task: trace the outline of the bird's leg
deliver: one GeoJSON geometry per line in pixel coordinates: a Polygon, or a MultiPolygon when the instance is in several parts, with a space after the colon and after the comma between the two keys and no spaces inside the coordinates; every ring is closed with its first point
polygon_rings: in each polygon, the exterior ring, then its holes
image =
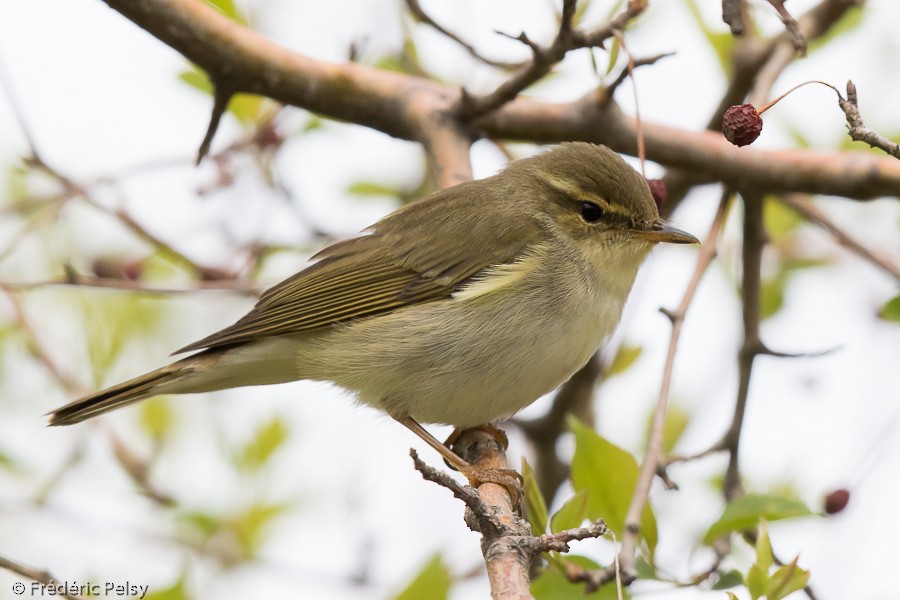
{"type": "Polygon", "coordinates": [[[488,425],[462,430],[455,430],[445,445],[432,436],[422,425],[410,417],[396,419],[412,431],[442,456],[448,465],[466,476],[472,486],[476,488],[484,483],[492,483],[503,486],[508,491],[514,511],[521,514],[523,491],[521,474],[506,467],[505,457],[502,453],[507,447],[508,441],[504,432],[495,426],[488,425]],[[449,447],[460,442],[464,442],[463,455],[479,463],[484,456],[489,466],[472,464],[455,452],[456,448],[449,447]]]}

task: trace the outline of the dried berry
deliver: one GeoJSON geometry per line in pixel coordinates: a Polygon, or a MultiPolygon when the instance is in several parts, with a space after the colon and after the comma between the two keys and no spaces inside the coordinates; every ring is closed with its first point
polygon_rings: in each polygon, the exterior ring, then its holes
{"type": "Polygon", "coordinates": [[[661,209],[667,198],[667,189],[665,183],[662,179],[646,179],[652,196],[656,204],[658,209],[661,209]]]}
{"type": "Polygon", "coordinates": [[[849,502],[850,496],[850,491],[846,489],[838,489],[828,494],[825,498],[824,509],[827,514],[832,515],[842,511],[845,509],[849,502]]]}
{"type": "Polygon", "coordinates": [[[763,123],[761,116],[752,104],[733,105],[724,113],[722,130],[726,140],[739,147],[749,145],[758,138],[761,132],[763,123]]]}

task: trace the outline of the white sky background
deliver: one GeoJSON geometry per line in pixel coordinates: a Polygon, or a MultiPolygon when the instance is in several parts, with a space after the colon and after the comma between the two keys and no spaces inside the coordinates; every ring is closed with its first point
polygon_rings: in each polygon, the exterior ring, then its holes
{"type": "MultiPolygon", "coordinates": [[[[153,480],[189,507],[226,510],[254,498],[301,500],[300,508],[276,523],[259,563],[224,572],[169,540],[172,521],[140,496],[110,456],[107,429],[146,450],[133,409],[117,412],[92,425],[46,430],[42,414],[69,399],[23,357],[6,356],[0,372],[0,451],[13,456],[26,470],[19,476],[0,471],[0,552],[68,579],[136,582],[157,589],[172,583],[186,565],[197,597],[383,598],[400,589],[436,551],[461,575],[482,564],[477,536],[463,527],[461,505],[444,489],[421,481],[406,455],[412,445],[432,464],[441,465],[437,457],[397,424],[320,384],[300,383],[185,399],[177,404],[179,430],[154,469],[153,480]],[[255,489],[242,488],[222,453],[277,413],[289,421],[293,434],[255,489]],[[29,501],[80,442],[86,456],[41,507],[29,501]],[[372,552],[367,588],[350,582],[365,552],[372,552]]],[[[812,252],[835,258],[834,265],[801,274],[788,285],[785,310],[763,324],[763,339],[774,349],[791,352],[841,348],[829,357],[783,361],[761,358],[755,372],[741,455],[749,489],[764,491],[789,481],[815,509],[829,490],[850,485],[854,497],[846,512],[830,520],[812,519],[771,526],[775,551],[788,560],[798,553],[821,600],[896,598],[900,449],[896,417],[900,408],[900,329],[875,319],[874,311],[896,291],[888,276],[839,248],[821,231],[808,227],[803,234],[812,252]]],[[[176,80],[185,60],[96,0],[0,0],[0,60],[38,148],[48,163],[77,179],[116,173],[131,165],[184,157],[185,166],[127,179],[122,193],[100,194],[102,202],[123,201],[141,222],[203,265],[235,266],[235,244],[257,238],[301,245],[308,239],[293,212],[250,176],[204,199],[193,192],[215,178],[212,167],[187,167],[206,128],[210,100],[176,80]]],[[[290,140],[277,159],[281,175],[297,199],[297,211],[329,232],[349,236],[392,209],[391,200],[349,197],[346,186],[361,180],[413,188],[422,174],[419,147],[358,127],[328,123],[321,131],[290,140]]],[[[635,368],[605,385],[599,396],[599,432],[633,452],[641,452],[646,416],[657,392],[670,327],[656,309],[676,305],[692,268],[695,250],[663,247],[645,265],[616,340],[646,347],[635,368]]],[[[734,354],[740,342],[739,307],[727,269],[712,267],[688,316],[675,373],[674,402],[696,413],[679,451],[701,450],[719,438],[731,417],[736,381],[734,354]]],[[[686,128],[701,128],[725,87],[715,60],[682,3],[657,1],[627,38],[636,57],[676,50],[677,55],[638,72],[638,87],[643,118],[686,128]]],[[[778,92],[808,78],[857,83],[866,125],[891,136],[900,131],[900,42],[895,37],[900,2],[873,0],[862,27],[790,67],[775,86],[778,92]]],[[[394,0],[313,2],[271,0],[251,4],[253,26],[282,45],[318,58],[344,61],[350,42],[363,40],[361,60],[374,60],[399,46],[403,27],[394,0]]],[[[708,554],[679,544],[698,537],[722,504],[705,480],[723,471],[723,460],[716,458],[671,472],[684,491],[652,496],[662,532],[657,562],[679,576],[704,568],[708,554]]],[[[468,2],[422,2],[431,15],[493,57],[521,59],[522,47],[491,33],[496,29],[545,41],[554,31],[551,4],[543,0],[468,2]]],[[[68,248],[82,267],[93,257],[128,250],[136,257],[147,251],[115,223],[91,210],[72,206],[50,235],[34,236],[0,266],[3,281],[44,279],[47,248],[68,248]]],[[[223,293],[156,299],[172,327],[135,346],[104,380],[108,384],[161,365],[170,351],[230,323],[249,307],[250,301],[223,293]]],[[[824,150],[843,143],[844,121],[830,91],[809,85],[767,113],[758,148],[790,147],[792,127],[824,150]]],[[[112,293],[57,288],[24,297],[36,328],[64,366],[94,388],[80,326],[72,327],[65,306],[112,293]]],[[[853,234],[899,262],[897,200],[861,203],[829,199],[818,203],[853,234]]],[[[490,91],[497,75],[430,30],[415,29],[425,66],[450,82],[490,91]]],[[[556,101],[573,99],[597,85],[585,52],[579,52],[551,82],[530,92],[556,101]]],[[[4,172],[27,147],[6,95],[0,98],[0,162],[4,172]]],[[[676,216],[677,226],[703,236],[713,215],[718,190],[701,189],[676,216]]],[[[500,153],[484,142],[473,152],[476,176],[485,176],[502,165],[500,153]]],[[[263,275],[272,283],[302,267],[302,256],[275,261],[263,275]]],[[[733,265],[739,256],[739,225],[732,221],[722,249],[723,262],[733,265]]],[[[454,587],[455,599],[486,597],[486,580],[477,577],[454,587]]],[[[611,548],[602,542],[581,542],[574,551],[608,560],[611,548]]],[[[224,148],[240,130],[227,118],[213,147],[224,148]]],[[[717,0],[699,0],[713,26],[720,28],[717,0]]],[[[597,0],[586,23],[599,23],[611,3],[597,0]]],[[[675,598],[724,597],[690,590],[653,596],[675,598]]],[[[19,578],[0,571],[0,599],[19,578]]],[[[631,85],[626,83],[616,98],[631,113],[631,85]]],[[[798,15],[815,2],[794,0],[788,7],[798,15]]],[[[0,240],[16,229],[0,217],[0,240]]],[[[306,118],[298,110],[287,121],[300,128],[306,118]]],[[[539,416],[548,405],[542,400],[525,414],[539,416]]],[[[782,26],[771,15],[764,24],[772,33],[782,26]]],[[[513,461],[525,442],[513,436],[513,461]]],[[[0,300],[0,324],[11,314],[0,300]]]]}

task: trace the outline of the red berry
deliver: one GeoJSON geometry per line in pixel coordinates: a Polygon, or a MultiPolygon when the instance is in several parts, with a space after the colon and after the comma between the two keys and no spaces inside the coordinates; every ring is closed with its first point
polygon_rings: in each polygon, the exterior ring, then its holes
{"type": "Polygon", "coordinates": [[[659,210],[667,199],[667,189],[664,180],[660,179],[646,179],[652,196],[659,210]]]}
{"type": "Polygon", "coordinates": [[[733,144],[739,147],[749,145],[758,138],[762,130],[763,121],[753,104],[743,104],[729,107],[723,116],[722,131],[726,139],[733,144]]]}
{"type": "Polygon", "coordinates": [[[850,499],[850,491],[846,489],[838,489],[828,494],[825,498],[824,509],[827,515],[832,515],[844,510],[848,504],[850,499]]]}

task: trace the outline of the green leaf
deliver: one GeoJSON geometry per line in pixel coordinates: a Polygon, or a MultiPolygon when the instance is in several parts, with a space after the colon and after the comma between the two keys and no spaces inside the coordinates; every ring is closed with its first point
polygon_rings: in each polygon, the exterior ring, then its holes
{"type": "Polygon", "coordinates": [[[766,197],[764,204],[763,218],[766,231],[773,239],[777,240],[783,238],[792,233],[804,222],[803,218],[795,211],[773,197],[766,197]]]}
{"type": "Polygon", "coordinates": [[[900,295],[897,295],[886,302],[881,308],[878,313],[878,316],[882,319],[893,322],[900,322],[900,295]]]}
{"type": "MultiPolygon", "coordinates": [[[[567,421],[575,434],[576,446],[571,468],[573,485],[576,491],[586,490],[588,497],[588,519],[602,518],[619,539],[623,536],[625,516],[638,480],[638,465],[636,459],[629,453],[607,441],[573,417],[567,421]]],[[[652,554],[657,542],[657,530],[655,518],[648,503],[644,508],[641,519],[641,535],[646,541],[652,554]]]]}
{"type": "Polygon", "coordinates": [[[633,365],[641,355],[643,348],[640,346],[630,346],[622,344],[618,350],[609,367],[606,372],[606,377],[612,377],[625,371],[633,365]]]}
{"type": "MultiPolygon", "coordinates": [[[[691,414],[676,405],[670,405],[666,413],[663,429],[662,448],[664,454],[671,453],[686,430],[690,422],[691,414]]],[[[652,409],[648,415],[647,424],[647,431],[648,437],[652,424],[653,412],[652,409]]]]}
{"type": "Polygon", "coordinates": [[[756,548],[756,559],[755,564],[759,566],[764,573],[768,573],[774,561],[774,557],[768,532],[766,521],[763,519],[759,521],[757,531],[756,548]]]}
{"type": "Polygon", "coordinates": [[[753,564],[749,569],[745,577],[745,585],[753,600],[757,600],[765,594],[767,584],[768,584],[768,572],[757,564],[753,564]]]}
{"type": "Polygon", "coordinates": [[[620,43],[619,38],[614,38],[611,46],[609,52],[609,59],[606,71],[606,75],[609,75],[615,67],[620,51],[620,43]]]}
{"type": "Polygon", "coordinates": [[[395,188],[372,182],[361,182],[352,183],[347,189],[347,193],[363,196],[380,196],[399,197],[402,193],[395,188]]]}
{"type": "Polygon", "coordinates": [[[734,593],[730,592],[726,592],[728,600],[739,600],[739,599],[734,593]]]}
{"type": "Polygon", "coordinates": [[[233,0],[204,0],[209,4],[233,20],[242,25],[246,26],[248,22],[246,18],[238,9],[233,0]]]}
{"type": "Polygon", "coordinates": [[[170,430],[173,420],[172,410],[169,402],[166,397],[155,397],[140,403],[140,411],[139,415],[140,423],[145,432],[153,439],[158,441],[165,437],[170,430]]]}
{"type": "Polygon", "coordinates": [[[243,512],[229,519],[228,524],[229,528],[233,533],[244,558],[249,560],[256,557],[267,527],[276,518],[282,515],[290,506],[285,503],[277,503],[273,504],[255,504],[243,512]]]}
{"type": "Polygon", "coordinates": [[[794,592],[805,588],[810,578],[810,573],[798,567],[797,564],[798,559],[796,556],[791,563],[780,568],[770,577],[766,590],[766,596],[767,600],[780,600],[794,592]]]}
{"type": "Polygon", "coordinates": [[[738,586],[743,584],[744,580],[743,576],[736,568],[722,573],[721,573],[712,588],[714,590],[724,590],[738,586]]]}
{"type": "Polygon", "coordinates": [[[532,531],[533,535],[541,535],[547,532],[548,510],[547,505],[537,483],[533,469],[523,456],[522,463],[522,474],[524,481],[524,490],[526,510],[527,517],[532,527],[532,531]]]}
{"type": "Polygon", "coordinates": [[[703,542],[708,545],[712,543],[721,536],[734,531],[742,531],[754,528],[761,518],[771,521],[813,515],[812,511],[803,503],[797,500],[758,494],[751,494],[738,498],[727,505],[722,515],[708,530],[704,536],[703,542]]]}
{"type": "Polygon", "coordinates": [[[446,600],[449,596],[449,592],[452,582],[452,578],[449,571],[442,561],[440,555],[435,555],[423,568],[411,583],[395,597],[395,600],[416,600],[423,599],[446,600]]]}
{"type": "Polygon", "coordinates": [[[564,530],[580,527],[584,521],[588,518],[588,495],[586,490],[579,490],[554,514],[551,520],[551,531],[555,533],[564,530]]]}
{"type": "Polygon", "coordinates": [[[156,591],[149,591],[143,600],[190,600],[191,596],[188,593],[186,584],[187,576],[187,571],[183,571],[178,580],[172,586],[156,591]]]}
{"type": "Polygon", "coordinates": [[[192,64],[189,69],[180,73],[178,77],[181,81],[196,89],[197,90],[209,95],[213,94],[213,86],[206,73],[197,66],[192,64]]]}
{"type": "Polygon", "coordinates": [[[131,295],[110,295],[89,292],[78,295],[83,313],[82,322],[86,331],[85,340],[93,371],[94,382],[98,385],[103,381],[105,375],[119,357],[127,342],[141,335],[151,337],[160,329],[159,324],[165,314],[163,310],[163,304],[156,299],[131,295]]]}
{"type": "Polygon", "coordinates": [[[787,276],[785,270],[780,270],[772,279],[765,280],[761,283],[760,294],[760,301],[759,310],[761,319],[766,319],[776,314],[783,307],[784,301],[784,292],[787,276]]]}
{"type": "MultiPolygon", "coordinates": [[[[598,590],[590,594],[585,594],[583,584],[575,584],[569,581],[558,568],[549,568],[542,571],[532,582],[530,590],[536,600],[570,600],[583,597],[595,600],[617,600],[616,586],[614,582],[603,586],[598,590]]],[[[559,562],[574,564],[586,570],[598,570],[604,567],[585,557],[576,555],[567,555],[559,562]]],[[[628,589],[623,589],[623,599],[631,599],[628,589]]]]}
{"type": "Polygon", "coordinates": [[[251,470],[257,470],[265,464],[288,437],[288,430],[283,420],[276,416],[260,427],[252,438],[245,445],[237,455],[236,463],[240,468],[251,470]]]}
{"type": "Polygon", "coordinates": [[[729,74],[731,67],[731,54],[734,43],[734,39],[730,31],[726,32],[719,32],[715,31],[707,25],[700,10],[697,5],[696,0],[688,0],[687,4],[694,19],[697,25],[706,38],[719,60],[720,66],[725,74],[729,74]]]}

